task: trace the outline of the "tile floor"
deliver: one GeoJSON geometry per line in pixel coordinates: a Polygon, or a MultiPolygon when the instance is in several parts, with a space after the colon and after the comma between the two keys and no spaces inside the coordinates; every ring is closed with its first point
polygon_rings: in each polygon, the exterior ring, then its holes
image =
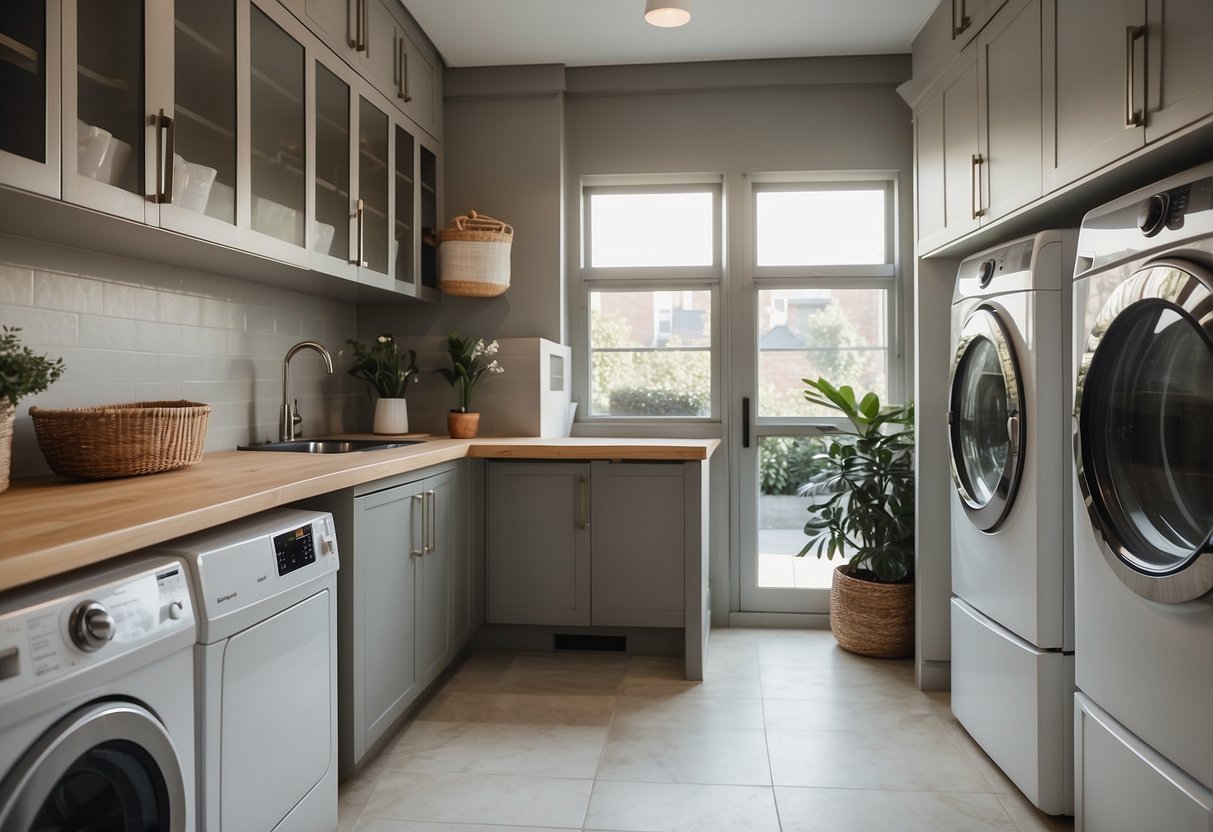
{"type": "Polygon", "coordinates": [[[866,832],[872,830],[906,832],[1040,832],[1072,828],[1071,821],[1040,815],[951,718],[947,694],[915,690],[911,662],[863,659],[838,649],[829,631],[728,629],[712,631],[705,682],[683,680],[681,660],[589,654],[477,654],[467,660],[395,743],[340,789],[340,829],[361,832],[534,832],[538,830],[607,830],[611,832],[866,832]]]}

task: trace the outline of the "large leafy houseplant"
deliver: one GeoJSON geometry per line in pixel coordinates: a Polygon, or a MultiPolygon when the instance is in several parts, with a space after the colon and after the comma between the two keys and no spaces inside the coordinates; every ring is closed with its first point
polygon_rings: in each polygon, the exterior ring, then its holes
{"type": "Polygon", "coordinates": [[[836,387],[823,378],[803,380],[807,386],[803,396],[811,403],[837,411],[848,419],[852,428],[833,435],[827,451],[815,457],[821,468],[799,492],[814,499],[807,508],[811,516],[803,529],[809,540],[797,556],[814,552],[818,558],[850,557],[845,572],[852,577],[887,584],[912,582],[914,562],[914,413],[912,404],[882,407],[878,396],[872,391],[858,398],[850,386],[836,387]]]}

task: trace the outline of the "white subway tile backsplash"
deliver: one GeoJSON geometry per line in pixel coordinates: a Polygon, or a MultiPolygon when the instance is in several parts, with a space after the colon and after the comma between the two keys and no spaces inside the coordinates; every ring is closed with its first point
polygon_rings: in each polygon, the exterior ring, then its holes
{"type": "Polygon", "coordinates": [[[27,306],[32,303],[33,270],[30,268],[0,263],[0,304],[9,304],[27,306]]]}
{"type": "Polygon", "coordinates": [[[158,320],[159,303],[158,302],[159,294],[156,290],[114,283],[103,283],[103,315],[113,318],[127,318],[146,321],[158,320]]]}
{"type": "Polygon", "coordinates": [[[103,286],[101,282],[76,276],[38,271],[34,273],[32,305],[40,308],[97,314],[103,313],[103,286]]]}
{"type": "Polygon", "coordinates": [[[17,306],[0,306],[0,323],[12,327],[20,327],[23,331],[19,334],[22,344],[43,344],[56,347],[75,346],[78,338],[78,321],[74,314],[57,311],[17,306]]]}

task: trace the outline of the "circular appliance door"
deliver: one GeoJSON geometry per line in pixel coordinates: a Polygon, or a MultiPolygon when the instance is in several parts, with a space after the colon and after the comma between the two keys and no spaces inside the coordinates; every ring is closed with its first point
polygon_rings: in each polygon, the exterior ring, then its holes
{"type": "Polygon", "coordinates": [[[950,464],[955,486],[969,518],[982,531],[993,531],[1000,526],[1010,510],[1021,477],[1025,427],[1021,414],[1023,395],[1020,371],[1009,332],[993,305],[981,305],[969,315],[960,333],[951,375],[949,415],[950,464]]]}
{"type": "Polygon", "coordinates": [[[1114,291],[1099,312],[1086,341],[1078,373],[1075,400],[1075,455],[1080,487],[1104,557],[1123,582],[1140,595],[1155,601],[1178,603],[1198,598],[1213,588],[1213,276],[1192,264],[1161,262],[1134,274],[1114,291]]]}
{"type": "Polygon", "coordinates": [[[80,708],[54,725],[27,751],[0,786],[0,829],[27,832],[38,830],[121,830],[125,832],[180,832],[185,829],[186,811],[184,783],[174,744],[156,717],[139,705],[126,702],[104,702],[80,708]]]}

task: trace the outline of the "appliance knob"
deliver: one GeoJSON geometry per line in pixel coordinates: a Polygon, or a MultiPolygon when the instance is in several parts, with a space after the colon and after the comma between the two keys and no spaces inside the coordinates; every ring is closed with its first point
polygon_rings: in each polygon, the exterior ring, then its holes
{"type": "Polygon", "coordinates": [[[1169,199],[1166,193],[1153,195],[1143,202],[1139,210],[1137,221],[1139,229],[1148,237],[1156,235],[1164,226],[1166,222],[1169,204],[1169,199]]]}
{"type": "Polygon", "coordinates": [[[168,609],[168,615],[171,620],[180,620],[184,614],[184,603],[180,600],[175,600],[170,603],[168,609]]]}
{"type": "Polygon", "coordinates": [[[72,613],[70,627],[70,637],[75,646],[85,652],[96,652],[114,637],[116,626],[113,618],[101,603],[94,601],[84,601],[72,613]]]}
{"type": "Polygon", "coordinates": [[[982,262],[979,267],[978,277],[979,281],[979,287],[985,289],[990,283],[994,275],[996,262],[991,258],[982,262]]]}

